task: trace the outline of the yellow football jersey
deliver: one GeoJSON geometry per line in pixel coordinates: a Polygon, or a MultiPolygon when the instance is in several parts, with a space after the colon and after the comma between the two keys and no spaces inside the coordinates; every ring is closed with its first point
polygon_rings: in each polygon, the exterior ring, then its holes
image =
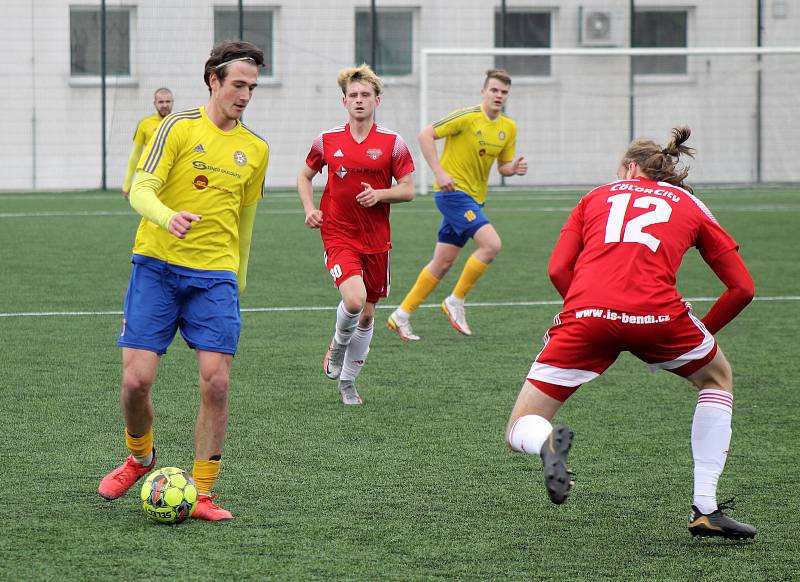
{"type": "Polygon", "coordinates": [[[161,122],[163,118],[157,113],[142,119],[138,123],[134,136],[133,141],[134,144],[144,146],[150,141],[150,139],[161,122]]]}
{"type": "Polygon", "coordinates": [[[207,116],[203,107],[167,115],[142,155],[136,170],[154,174],[164,182],[157,196],[167,206],[177,212],[184,210],[201,216],[184,239],[179,239],[149,220],[142,218],[138,229],[133,252],[182,266],[204,270],[224,270],[237,272],[239,265],[239,231],[240,209],[258,202],[262,197],[265,174],[268,163],[269,147],[265,140],[240,123],[231,131],[222,131],[207,116]]]}
{"type": "MultiPolygon", "coordinates": [[[[456,183],[456,189],[466,192],[480,204],[485,202],[490,169],[495,159],[505,162],[512,161],[515,157],[516,123],[502,114],[495,121],[486,116],[481,105],[457,110],[433,124],[434,132],[437,138],[446,138],[440,162],[444,170],[452,176],[456,183]]],[[[435,183],[435,188],[439,191],[439,186],[435,183]]]]}

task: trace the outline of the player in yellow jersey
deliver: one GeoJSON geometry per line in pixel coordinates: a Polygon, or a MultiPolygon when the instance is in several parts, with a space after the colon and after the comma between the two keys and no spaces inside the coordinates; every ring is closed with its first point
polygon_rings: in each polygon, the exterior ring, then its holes
{"type": "Polygon", "coordinates": [[[469,258],[452,292],[440,306],[456,330],[468,337],[472,333],[465,319],[464,299],[501,249],[501,239],[482,211],[485,202],[490,170],[496,158],[499,173],[504,176],[525,175],[529,166],[523,157],[515,158],[516,124],[502,113],[512,81],[506,70],[492,69],[488,72],[481,92],[482,104],[457,110],[422,130],[419,136],[421,150],[435,177],[435,201],[443,217],[432,259],[422,270],[414,286],[397,309],[390,316],[386,324],[405,340],[420,340],[412,331],[409,317],[420,306],[452,266],[469,238],[473,238],[478,248],[469,258]],[[446,138],[441,160],[436,149],[435,140],[446,138]]]}
{"type": "Polygon", "coordinates": [[[133,140],[133,146],[129,157],[127,170],[122,189],[123,196],[127,199],[129,194],[132,181],[136,166],[143,150],[158,127],[164,117],[171,113],[174,103],[174,98],[170,89],[163,87],[156,90],[154,94],[154,105],[156,109],[156,113],[140,120],[136,129],[133,140]]]}
{"type": "Polygon", "coordinates": [[[262,197],[269,152],[267,143],[241,123],[240,119],[254,92],[264,52],[248,42],[226,41],[215,46],[205,64],[204,79],[211,96],[205,106],[167,116],[141,156],[129,202],[143,216],[134,243],[131,276],[124,307],[124,317],[119,337],[123,360],[121,402],[125,426],[125,442],[132,455],[99,483],[99,494],[109,500],[122,496],[137,480],[155,466],[151,392],[160,360],[178,329],[188,345],[196,350],[199,373],[200,406],[195,429],[193,478],[201,495],[192,517],[214,521],[232,519],[232,513],[214,504],[210,492],[220,470],[222,448],[227,427],[230,367],[237,348],[241,325],[238,295],[245,290],[249,250],[257,204],[262,197]]]}

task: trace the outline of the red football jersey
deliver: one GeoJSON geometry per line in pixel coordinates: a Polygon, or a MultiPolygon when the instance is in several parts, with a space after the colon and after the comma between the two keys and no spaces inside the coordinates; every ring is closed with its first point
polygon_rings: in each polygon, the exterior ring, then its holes
{"type": "Polygon", "coordinates": [[[360,143],[353,138],[348,124],[321,133],[314,142],[305,162],[313,170],[321,172],[323,166],[328,165],[328,177],[320,205],[322,216],[321,236],[325,248],[342,245],[348,246],[366,254],[385,252],[391,249],[390,216],[390,203],[379,203],[368,209],[358,203],[354,197],[364,190],[362,182],[370,184],[374,190],[391,188],[393,179],[398,180],[414,171],[414,163],[406,143],[398,134],[374,124],[365,140],[360,143]]]}
{"type": "Polygon", "coordinates": [[[611,308],[644,314],[676,314],[684,308],[676,287],[676,275],[685,252],[692,247],[697,247],[706,262],[710,264],[723,253],[738,248],[736,241],[721,227],[706,206],[696,197],[682,188],[640,177],[611,183],[595,189],[584,196],[571,214],[563,229],[578,232],[584,244],[575,265],[573,279],[564,302],[564,310],[593,306],[611,308]]]}

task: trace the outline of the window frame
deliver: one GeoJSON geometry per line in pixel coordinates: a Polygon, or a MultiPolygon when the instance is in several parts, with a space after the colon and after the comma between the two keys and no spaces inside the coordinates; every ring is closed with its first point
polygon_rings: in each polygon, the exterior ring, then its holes
{"type": "MultiPolygon", "coordinates": [[[[118,74],[106,73],[106,86],[137,86],[134,53],[133,48],[136,44],[136,6],[119,5],[105,8],[107,12],[127,12],[128,34],[128,52],[129,70],[127,74],[118,74]]],[[[68,26],[69,32],[69,72],[68,85],[74,87],[98,87],[102,85],[102,76],[100,72],[93,74],[74,74],[72,70],[72,17],[73,11],[78,12],[96,13],[99,18],[101,10],[100,5],[69,4],[69,22],[68,26]]]]}
{"type": "MultiPolygon", "coordinates": [[[[271,56],[271,72],[267,74],[267,68],[263,67],[259,68],[259,81],[268,84],[276,84],[278,81],[277,35],[278,27],[277,22],[279,15],[278,7],[272,6],[255,5],[257,6],[244,6],[245,16],[248,11],[252,11],[270,13],[271,19],[270,42],[269,53],[271,56]]],[[[216,19],[218,11],[237,14],[239,8],[235,5],[219,5],[215,4],[211,6],[212,34],[212,44],[216,44],[216,19]]],[[[234,38],[238,37],[238,30],[236,34],[228,38],[234,38]]],[[[266,47],[258,46],[267,53],[266,47]]]]}
{"type": "MultiPolygon", "coordinates": [[[[670,83],[686,81],[692,79],[692,60],[687,56],[685,56],[685,68],[684,72],[658,72],[638,73],[632,71],[634,82],[639,83],[670,83]]],[[[655,48],[688,48],[691,44],[691,39],[692,23],[694,11],[692,6],[648,6],[638,7],[635,12],[637,13],[650,13],[679,12],[685,14],[685,31],[686,41],[684,47],[652,47],[655,48]]],[[[631,48],[647,48],[637,46],[631,48]]],[[[631,39],[631,45],[633,45],[633,39],[631,39]]],[[[634,66],[632,61],[631,67],[634,66]]]]}
{"type": "MultiPolygon", "coordinates": [[[[408,14],[410,18],[410,31],[411,37],[409,45],[410,55],[410,71],[405,73],[391,73],[376,71],[385,83],[389,85],[401,83],[413,80],[418,73],[418,53],[419,33],[418,19],[419,9],[413,6],[390,6],[376,8],[377,14],[408,14]]],[[[358,47],[358,13],[370,15],[370,7],[356,6],[353,13],[354,20],[353,39],[353,59],[356,66],[360,65],[357,53],[358,47]]],[[[363,59],[363,62],[368,62],[368,59],[363,59]]]]}
{"type": "MultiPolygon", "coordinates": [[[[506,48],[547,48],[552,49],[555,45],[557,8],[547,7],[512,7],[506,10],[506,17],[510,20],[514,14],[529,13],[547,15],[549,18],[549,46],[545,47],[503,47],[498,45],[499,40],[496,36],[496,20],[502,13],[500,7],[495,7],[493,14],[493,48],[497,49],[506,48]]],[[[516,73],[513,71],[509,71],[514,83],[523,82],[527,84],[532,83],[550,82],[554,80],[555,76],[554,69],[554,61],[552,56],[547,55],[541,56],[521,57],[524,58],[546,58],[548,71],[547,75],[535,75],[516,73]]],[[[494,68],[498,66],[497,58],[500,56],[495,54],[493,64],[494,68]]]]}

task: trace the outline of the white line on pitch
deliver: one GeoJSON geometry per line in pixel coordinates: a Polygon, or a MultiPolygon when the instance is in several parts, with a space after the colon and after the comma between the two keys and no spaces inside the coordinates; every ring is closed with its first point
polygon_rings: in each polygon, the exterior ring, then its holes
{"type": "MultiPolygon", "coordinates": [[[[90,216],[98,217],[109,216],[138,216],[137,212],[129,211],[45,211],[41,212],[28,212],[0,213],[0,219],[23,218],[81,217],[90,216]]],[[[794,212],[800,211],[800,205],[754,205],[730,206],[716,205],[712,211],[719,212],[794,212]]],[[[575,207],[569,206],[552,206],[550,207],[494,207],[489,210],[489,214],[515,213],[526,212],[569,212],[575,207]]],[[[268,215],[299,215],[304,212],[299,209],[284,209],[280,210],[265,208],[262,212],[268,215]]],[[[401,208],[393,211],[400,214],[413,214],[418,213],[431,214],[435,212],[432,208],[419,209],[411,208],[401,208]]]]}
{"type": "MultiPolygon", "coordinates": [[[[21,317],[87,316],[121,316],[123,311],[50,311],[48,312],[16,312],[0,313],[0,318],[21,317]]],[[[293,312],[336,311],[336,305],[329,306],[297,306],[242,308],[241,312],[254,313],[293,312]]],[[[465,304],[470,308],[477,307],[520,307],[554,305],[561,305],[562,301],[554,300],[544,300],[540,301],[478,302],[465,304]]],[[[767,296],[763,297],[755,297],[753,301],[784,302],[800,301],[800,296],[767,296]]],[[[690,302],[700,303],[717,301],[718,297],[692,297],[685,299],[690,302]]],[[[395,309],[398,305],[382,305],[378,304],[377,309],[395,309]]],[[[425,304],[420,308],[439,308],[439,304],[425,304]]]]}

